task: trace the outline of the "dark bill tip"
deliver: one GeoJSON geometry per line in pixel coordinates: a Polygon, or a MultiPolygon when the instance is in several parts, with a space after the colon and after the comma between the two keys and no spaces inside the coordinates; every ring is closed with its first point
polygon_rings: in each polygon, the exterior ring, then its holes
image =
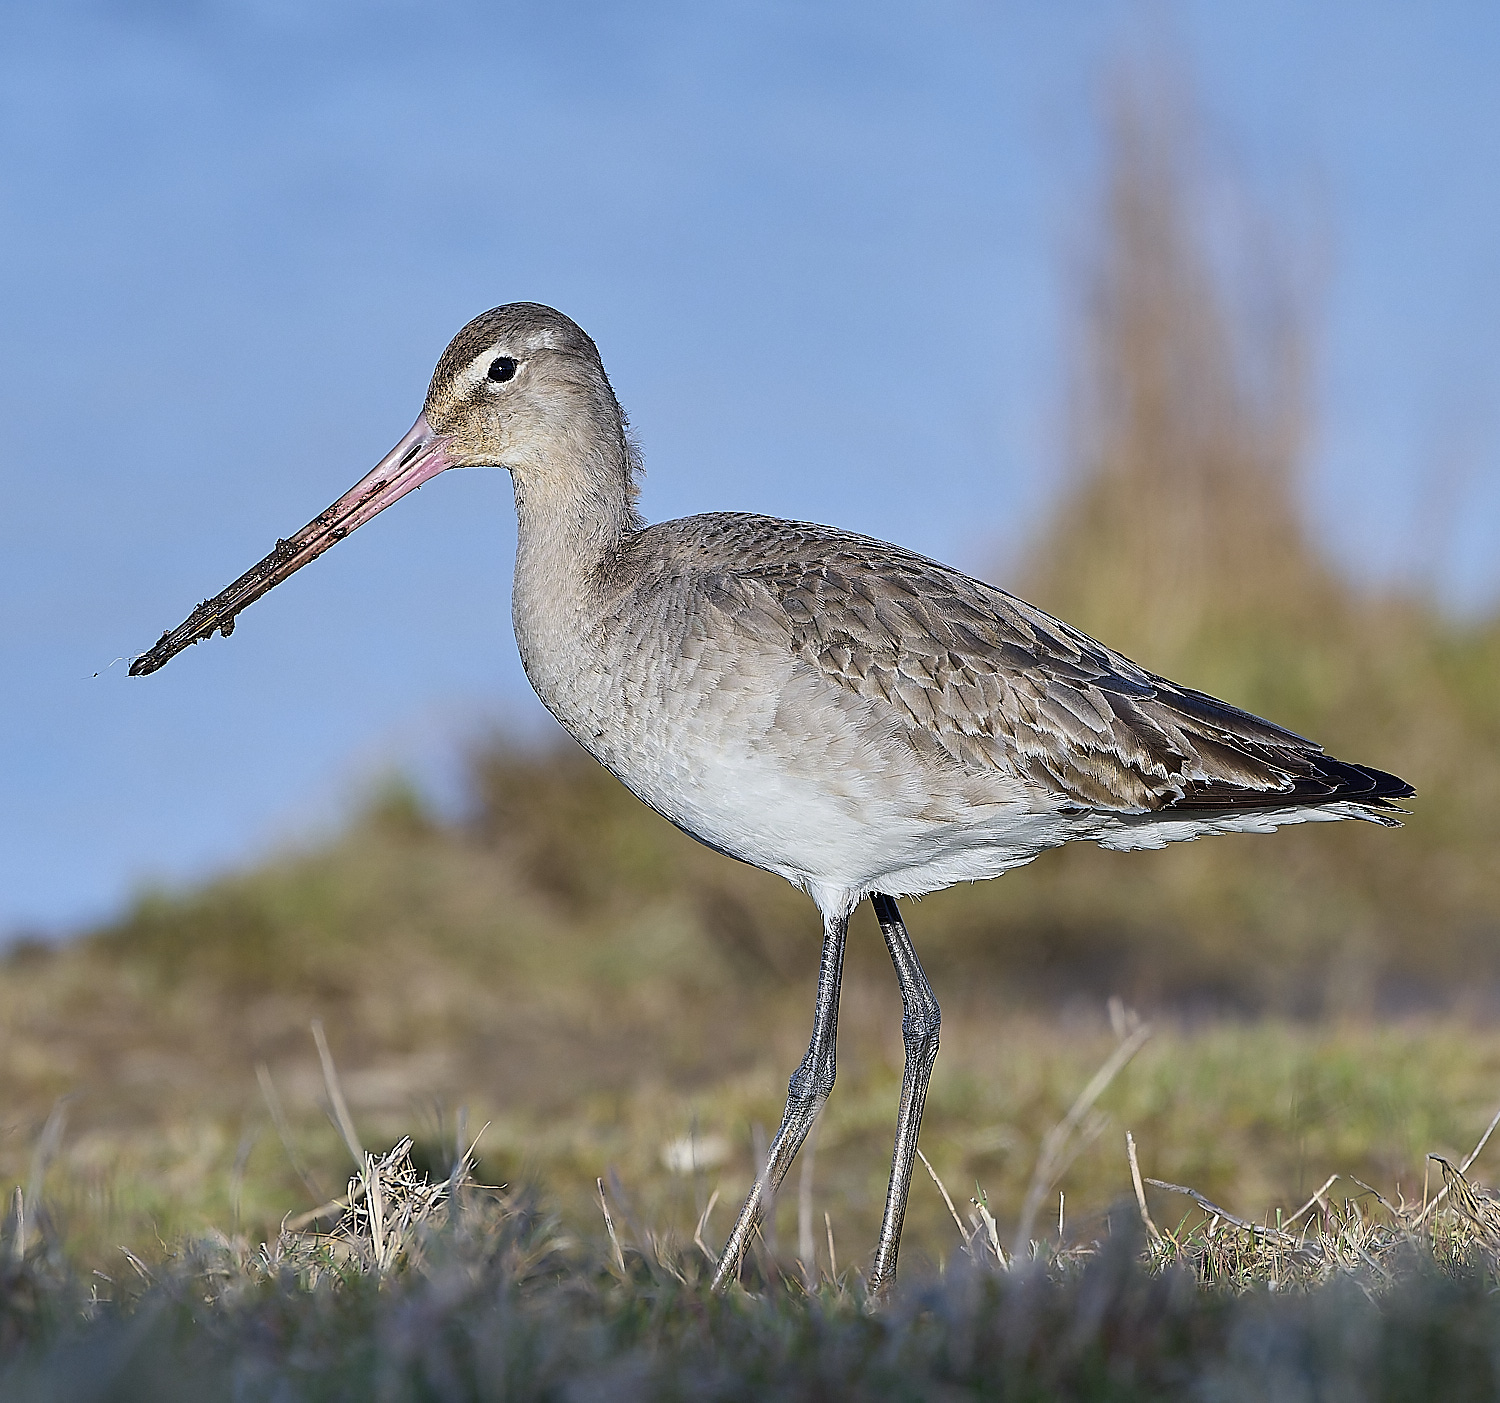
{"type": "Polygon", "coordinates": [[[217,596],[200,604],[180,626],[164,633],[153,647],[130,662],[129,676],[144,676],[159,669],[185,648],[218,633],[226,637],[232,633],[238,613],[400,497],[452,465],[446,438],[431,429],[424,414],[372,471],[341,498],[291,538],[278,540],[274,550],[217,596]]]}

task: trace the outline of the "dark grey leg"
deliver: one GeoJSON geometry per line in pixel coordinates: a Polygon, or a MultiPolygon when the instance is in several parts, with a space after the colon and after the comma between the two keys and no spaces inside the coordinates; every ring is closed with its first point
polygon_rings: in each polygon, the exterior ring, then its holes
{"type": "Polygon", "coordinates": [[[869,1281],[871,1294],[878,1292],[893,1280],[926,1093],[939,1046],[940,1008],[915,953],[894,899],[878,892],[871,899],[901,987],[903,1006],[902,1032],[905,1051],[905,1064],[890,1180],[878,1245],[869,1281]]]}
{"type": "Polygon", "coordinates": [[[814,1030],[806,1057],[791,1078],[783,1120],[767,1152],[767,1162],[750,1191],[732,1229],[712,1280],[713,1289],[720,1290],[738,1274],[740,1263],[769,1194],[775,1194],[834,1085],[836,1070],[835,1042],[840,988],[847,929],[847,916],[836,920],[826,920],[817,990],[814,1030]]]}

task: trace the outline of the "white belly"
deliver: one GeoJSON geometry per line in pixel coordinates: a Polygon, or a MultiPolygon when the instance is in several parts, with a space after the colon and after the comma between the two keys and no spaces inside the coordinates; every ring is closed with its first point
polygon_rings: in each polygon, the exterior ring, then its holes
{"type": "Polygon", "coordinates": [[[819,897],[845,892],[853,902],[874,889],[905,896],[1003,872],[1055,844],[1047,816],[1033,812],[1017,781],[997,774],[966,775],[950,762],[937,766],[914,750],[909,735],[877,719],[868,703],[788,655],[722,654],[706,641],[693,655],[635,656],[630,667],[614,672],[562,669],[551,660],[527,667],[538,693],[570,733],[649,805],[700,841],[741,860],[777,873],[819,897]]]}

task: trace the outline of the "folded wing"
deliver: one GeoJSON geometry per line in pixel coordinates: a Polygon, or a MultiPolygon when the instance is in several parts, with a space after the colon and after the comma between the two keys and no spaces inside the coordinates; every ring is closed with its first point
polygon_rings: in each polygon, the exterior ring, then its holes
{"type": "Polygon", "coordinates": [[[763,631],[769,614],[784,616],[794,652],[824,676],[887,710],[918,740],[934,741],[963,767],[1009,772],[1056,795],[1065,808],[1128,812],[1295,807],[1351,800],[1378,812],[1414,790],[1394,775],[1332,759],[1314,742],[1224,702],[1161,678],[1004,591],[896,547],[819,527],[777,522],[778,534],[747,553],[743,536],[766,518],[722,518],[736,527],[738,565],[704,579],[715,606],[763,631]]]}

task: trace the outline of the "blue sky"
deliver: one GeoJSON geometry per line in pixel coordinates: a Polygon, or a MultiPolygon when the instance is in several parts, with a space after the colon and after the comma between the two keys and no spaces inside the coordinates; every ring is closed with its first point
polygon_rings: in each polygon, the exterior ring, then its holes
{"type": "Polygon", "coordinates": [[[409,426],[446,339],[478,310],[520,298],[559,305],[593,333],[646,451],[648,517],[730,508],[833,521],[991,574],[1040,517],[1060,477],[1065,340],[1099,167],[1101,85],[1113,64],[1167,32],[1207,111],[1211,146],[1287,228],[1312,229],[1325,267],[1308,512],[1346,568],[1377,582],[1422,573],[1457,608],[1487,608],[1500,582],[1493,545],[1500,531],[1500,11],[1491,5],[1243,4],[586,4],[8,0],[0,4],[0,643],[7,663],[0,686],[0,931],[58,932],[111,913],[146,882],[190,880],[325,824],[384,766],[438,773],[456,743],[489,719],[530,731],[543,720],[517,663],[507,617],[514,523],[503,473],[446,474],[254,607],[231,639],[196,647],[152,678],[128,680],[123,662],[350,486],[409,426]]]}

